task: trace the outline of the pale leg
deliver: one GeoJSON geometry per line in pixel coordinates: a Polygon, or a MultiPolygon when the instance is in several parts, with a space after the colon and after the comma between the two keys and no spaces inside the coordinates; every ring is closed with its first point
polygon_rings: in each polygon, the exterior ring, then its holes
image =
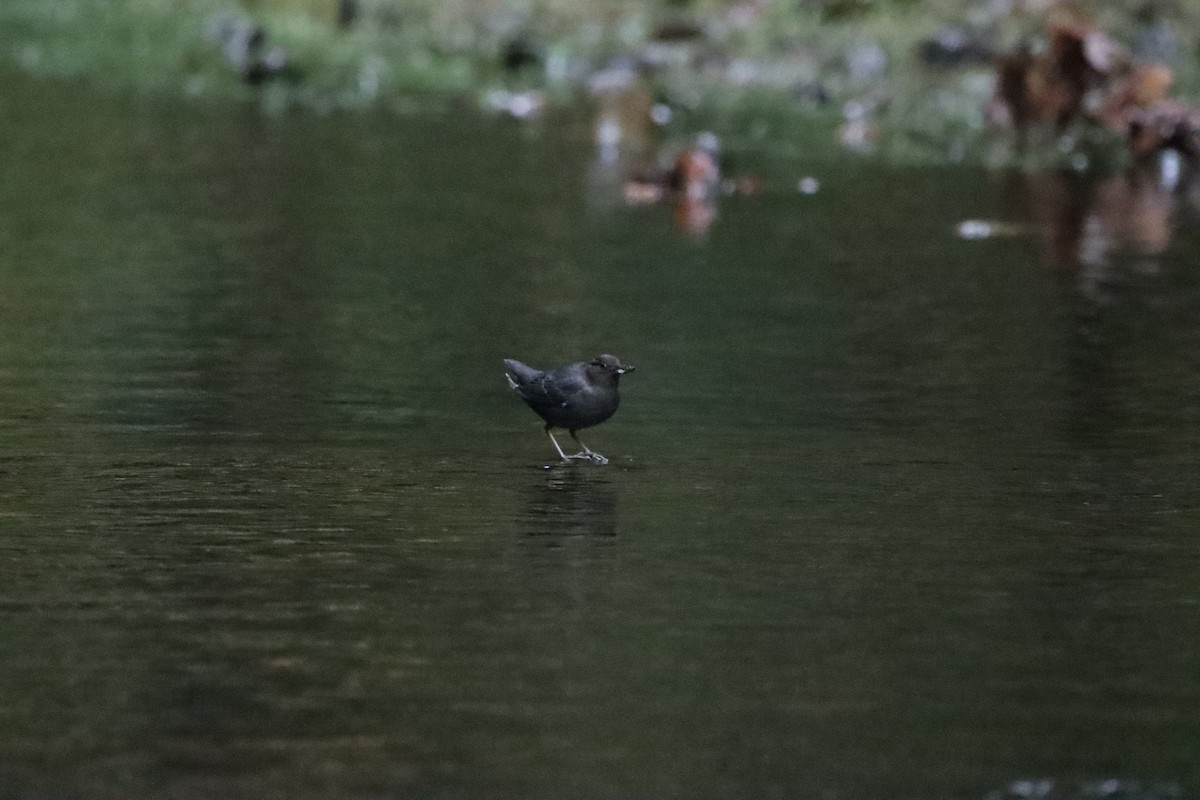
{"type": "Polygon", "coordinates": [[[562,460],[566,461],[569,457],[564,453],[553,434],[549,426],[547,426],[545,430],[557,452],[562,460]]]}

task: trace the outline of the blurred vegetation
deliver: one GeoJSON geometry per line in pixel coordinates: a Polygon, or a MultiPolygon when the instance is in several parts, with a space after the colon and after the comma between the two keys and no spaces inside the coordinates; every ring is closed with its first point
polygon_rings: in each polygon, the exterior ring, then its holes
{"type": "Polygon", "coordinates": [[[259,102],[274,112],[297,106],[323,111],[368,107],[404,107],[438,98],[482,97],[489,89],[536,91],[550,106],[575,104],[597,73],[624,63],[634,64],[647,91],[700,119],[731,123],[748,108],[779,116],[824,114],[832,127],[842,123],[847,107],[887,127],[890,152],[971,147],[987,127],[983,110],[992,92],[991,54],[1011,51],[1021,43],[1044,48],[1046,19],[1065,10],[1094,19],[1132,52],[1156,32],[1168,32],[1164,52],[1176,74],[1175,94],[1190,99],[1200,93],[1200,4],[1178,0],[971,0],[459,0],[5,0],[0,6],[0,62],[32,73],[146,92],[259,102]],[[287,64],[253,76],[231,53],[229,38],[236,26],[251,26],[262,33],[261,51],[287,64]],[[938,63],[929,43],[947,30],[975,49],[954,65],[938,63]]]}

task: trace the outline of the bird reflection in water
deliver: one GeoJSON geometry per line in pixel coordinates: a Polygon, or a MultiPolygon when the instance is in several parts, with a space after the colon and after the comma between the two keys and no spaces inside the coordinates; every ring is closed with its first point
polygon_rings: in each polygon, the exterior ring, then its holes
{"type": "Polygon", "coordinates": [[[543,474],[544,480],[530,489],[523,517],[527,534],[532,537],[541,537],[547,546],[558,547],[565,546],[570,539],[585,538],[590,539],[615,537],[617,528],[617,497],[615,487],[601,471],[579,468],[574,465],[564,465],[549,470],[543,474]]]}
{"type": "Polygon", "coordinates": [[[603,610],[611,609],[618,591],[620,551],[617,545],[618,488],[604,475],[606,471],[584,468],[577,464],[565,464],[546,470],[528,486],[523,502],[516,515],[520,535],[512,540],[514,569],[520,576],[522,597],[530,616],[557,621],[570,630],[582,620],[579,613],[588,608],[603,610]]]}

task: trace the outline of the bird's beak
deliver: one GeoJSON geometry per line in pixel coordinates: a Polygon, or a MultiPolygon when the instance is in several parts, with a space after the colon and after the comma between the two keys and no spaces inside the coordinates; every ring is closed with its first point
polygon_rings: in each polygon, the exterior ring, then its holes
{"type": "Polygon", "coordinates": [[[629,372],[635,371],[636,367],[632,365],[623,364],[617,369],[618,375],[622,375],[629,372]]]}

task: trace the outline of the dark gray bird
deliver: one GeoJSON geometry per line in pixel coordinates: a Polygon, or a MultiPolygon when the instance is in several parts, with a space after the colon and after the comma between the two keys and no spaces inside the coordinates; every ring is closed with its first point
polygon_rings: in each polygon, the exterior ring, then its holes
{"type": "Polygon", "coordinates": [[[616,412],[620,401],[618,389],[620,376],[636,369],[605,353],[589,361],[572,363],[547,372],[536,369],[514,359],[504,359],[508,384],[546,422],[545,429],[562,460],[581,458],[604,464],[609,459],[591,450],[578,439],[575,431],[597,425],[607,420],[616,412]],[[581,448],[581,452],[568,456],[562,450],[552,432],[553,428],[566,429],[581,448]]]}

